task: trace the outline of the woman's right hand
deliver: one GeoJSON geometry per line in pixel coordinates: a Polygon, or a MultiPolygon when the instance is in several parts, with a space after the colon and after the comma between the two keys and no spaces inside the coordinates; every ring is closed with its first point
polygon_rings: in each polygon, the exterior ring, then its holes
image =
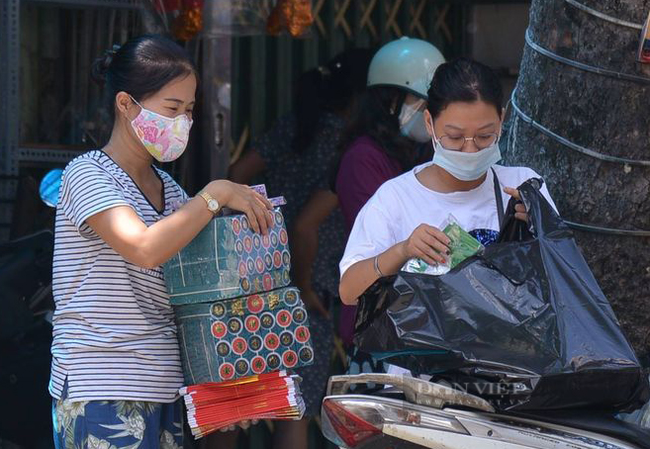
{"type": "Polygon", "coordinates": [[[402,243],[405,259],[419,258],[431,265],[444,264],[450,254],[448,246],[450,242],[449,238],[440,230],[432,226],[421,224],[412,233],[409,238],[402,243]]]}
{"type": "Polygon", "coordinates": [[[230,209],[242,212],[246,215],[253,230],[258,233],[267,234],[269,228],[273,226],[274,220],[272,212],[273,208],[272,204],[264,197],[248,186],[231,182],[227,180],[216,180],[208,184],[204,190],[216,199],[222,207],[227,207],[230,209]]]}

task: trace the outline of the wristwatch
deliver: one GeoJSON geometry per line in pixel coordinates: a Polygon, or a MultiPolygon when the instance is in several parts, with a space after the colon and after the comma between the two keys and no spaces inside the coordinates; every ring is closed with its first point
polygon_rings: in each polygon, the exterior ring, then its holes
{"type": "Polygon", "coordinates": [[[204,191],[201,191],[198,195],[206,201],[208,210],[211,212],[215,215],[217,214],[220,208],[220,206],[219,202],[215,199],[208,193],[204,191]]]}

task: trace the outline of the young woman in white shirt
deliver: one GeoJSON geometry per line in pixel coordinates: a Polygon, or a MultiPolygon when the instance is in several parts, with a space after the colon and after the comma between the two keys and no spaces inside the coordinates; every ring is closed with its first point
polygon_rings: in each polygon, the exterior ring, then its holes
{"type": "MultiPolygon", "coordinates": [[[[503,119],[502,90],[498,77],[489,67],[472,60],[462,58],[441,65],[435,73],[428,92],[428,105],[425,115],[426,127],[433,141],[435,152],[433,160],[383,184],[357,216],[341,264],[340,297],[345,304],[355,304],[366,289],[381,277],[395,274],[410,258],[419,258],[430,264],[444,263],[449,253],[449,240],[440,229],[451,213],[462,227],[487,246],[497,240],[499,229],[499,211],[504,209],[511,197],[520,198],[516,187],[528,179],[539,176],[533,170],[523,167],[506,167],[495,165],[501,158],[499,147],[503,119]]],[[[524,204],[516,205],[516,218],[528,220],[524,204]]],[[[544,186],[541,193],[552,203],[548,190],[544,186]]]]}

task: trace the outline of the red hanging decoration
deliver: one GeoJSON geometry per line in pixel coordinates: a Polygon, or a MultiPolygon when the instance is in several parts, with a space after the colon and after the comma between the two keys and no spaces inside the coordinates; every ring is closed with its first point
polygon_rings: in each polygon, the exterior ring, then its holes
{"type": "Polygon", "coordinates": [[[298,37],[305,34],[314,21],[310,0],[279,0],[269,16],[267,23],[267,32],[272,35],[279,35],[285,28],[292,37],[298,37]]]}
{"type": "Polygon", "coordinates": [[[180,13],[175,19],[172,25],[172,35],[177,39],[183,41],[188,41],[194,38],[202,29],[202,20],[203,0],[183,0],[182,3],[180,13]]]}

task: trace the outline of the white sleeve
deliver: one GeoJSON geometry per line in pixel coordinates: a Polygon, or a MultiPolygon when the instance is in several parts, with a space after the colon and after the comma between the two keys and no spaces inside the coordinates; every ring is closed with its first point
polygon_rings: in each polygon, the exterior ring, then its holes
{"type": "Polygon", "coordinates": [[[543,195],[547,200],[556,212],[559,214],[558,208],[557,207],[553,200],[547,187],[547,183],[545,181],[541,189],[542,196],[543,195]]]}
{"type": "Polygon", "coordinates": [[[339,266],[341,277],[351,266],[360,261],[368,259],[381,253],[397,243],[396,239],[390,227],[391,222],[387,214],[377,207],[371,199],[361,210],[357,216],[348,240],[344,254],[339,266]]]}

